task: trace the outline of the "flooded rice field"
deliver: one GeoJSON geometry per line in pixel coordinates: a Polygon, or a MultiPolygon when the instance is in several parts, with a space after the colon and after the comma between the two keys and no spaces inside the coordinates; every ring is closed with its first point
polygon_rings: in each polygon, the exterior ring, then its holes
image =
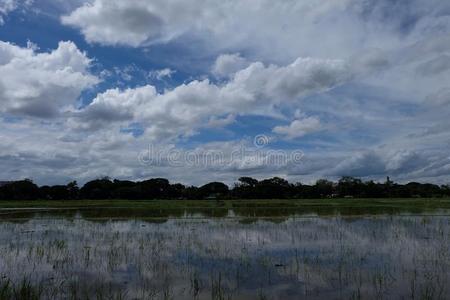
{"type": "Polygon", "coordinates": [[[399,215],[344,217],[293,216],[281,219],[251,219],[235,217],[184,217],[150,220],[126,219],[94,220],[79,216],[63,217],[37,216],[19,220],[0,219],[0,299],[300,299],[444,299],[450,295],[449,279],[450,267],[450,216],[405,216],[399,215]]]}

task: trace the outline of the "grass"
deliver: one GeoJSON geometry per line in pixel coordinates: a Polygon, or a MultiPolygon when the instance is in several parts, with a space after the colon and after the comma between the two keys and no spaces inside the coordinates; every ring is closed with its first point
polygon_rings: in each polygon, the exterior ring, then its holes
{"type": "Polygon", "coordinates": [[[231,209],[236,216],[247,217],[284,217],[296,214],[302,215],[315,214],[322,216],[331,215],[364,215],[395,214],[402,213],[406,214],[443,213],[450,209],[450,199],[438,198],[411,198],[409,199],[308,199],[288,200],[284,199],[258,200],[78,200],[56,201],[43,200],[33,201],[0,201],[0,216],[12,217],[23,217],[36,212],[50,214],[59,214],[63,216],[69,216],[76,212],[87,218],[124,218],[128,217],[143,218],[158,218],[181,217],[187,214],[199,214],[209,217],[227,217],[231,209]]]}
{"type": "Polygon", "coordinates": [[[36,300],[41,299],[42,293],[42,286],[33,286],[29,280],[23,279],[19,284],[15,286],[10,280],[6,280],[2,279],[0,282],[0,299],[28,300],[36,300]]]}
{"type": "Polygon", "coordinates": [[[406,199],[396,198],[390,198],[370,199],[366,198],[344,199],[337,198],[335,199],[295,199],[243,200],[67,200],[61,201],[57,200],[13,201],[0,201],[0,208],[102,208],[132,208],[155,209],[169,209],[212,208],[224,208],[228,209],[237,208],[309,208],[332,207],[379,208],[379,207],[390,208],[419,208],[446,209],[450,208],[450,199],[444,198],[410,198],[406,199]]]}

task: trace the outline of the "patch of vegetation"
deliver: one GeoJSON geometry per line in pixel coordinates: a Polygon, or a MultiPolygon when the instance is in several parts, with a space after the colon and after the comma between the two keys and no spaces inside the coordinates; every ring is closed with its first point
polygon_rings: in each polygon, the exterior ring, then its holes
{"type": "Polygon", "coordinates": [[[186,216],[221,217],[235,216],[239,217],[258,218],[273,217],[282,218],[294,215],[317,215],[321,216],[342,215],[380,215],[407,214],[446,213],[450,208],[450,199],[437,198],[421,199],[364,199],[290,199],[250,200],[240,199],[215,201],[215,200],[90,200],[64,201],[39,200],[31,201],[0,201],[0,218],[19,219],[26,219],[38,215],[42,217],[50,217],[71,218],[78,216],[89,219],[124,219],[128,218],[165,220],[169,218],[180,218],[186,216]]]}
{"type": "Polygon", "coordinates": [[[17,284],[15,284],[9,279],[3,276],[0,281],[0,299],[23,300],[37,300],[42,299],[43,287],[39,285],[32,285],[30,281],[26,279],[24,279],[17,284]]]}

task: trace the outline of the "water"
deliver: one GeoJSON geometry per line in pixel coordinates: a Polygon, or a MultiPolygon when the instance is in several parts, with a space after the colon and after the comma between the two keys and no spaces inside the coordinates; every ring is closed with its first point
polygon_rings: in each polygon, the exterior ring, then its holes
{"type": "Polygon", "coordinates": [[[31,293],[42,299],[282,299],[444,299],[450,295],[448,284],[450,268],[450,216],[412,216],[302,217],[294,216],[274,220],[260,219],[195,217],[197,218],[170,218],[158,221],[129,219],[115,220],[92,220],[77,215],[77,217],[34,217],[29,219],[0,221],[0,297],[10,298],[19,291],[31,293]]]}

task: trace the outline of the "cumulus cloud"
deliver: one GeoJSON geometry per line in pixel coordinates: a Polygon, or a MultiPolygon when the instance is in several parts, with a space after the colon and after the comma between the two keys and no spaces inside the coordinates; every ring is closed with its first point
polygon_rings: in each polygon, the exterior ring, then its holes
{"type": "MultiPolygon", "coordinates": [[[[80,29],[87,41],[109,45],[126,45],[134,47],[171,41],[182,36],[189,36],[202,39],[206,46],[217,50],[239,48],[243,45],[265,52],[269,55],[284,53],[284,58],[293,59],[301,53],[308,56],[313,54],[310,47],[320,50],[320,56],[326,52],[331,53],[330,46],[336,51],[336,44],[341,38],[340,45],[353,45],[360,42],[364,35],[357,26],[358,18],[357,11],[353,11],[353,0],[322,1],[312,3],[308,0],[296,1],[286,1],[274,4],[271,0],[256,0],[252,2],[232,1],[223,2],[195,0],[191,1],[169,0],[146,1],[136,0],[123,1],[117,0],[97,0],[88,2],[61,18],[62,23],[80,29]],[[309,41],[317,36],[321,37],[322,44],[319,49],[309,41]]],[[[346,52],[339,50],[339,54],[346,52]]]]}
{"type": "Polygon", "coordinates": [[[141,88],[121,90],[117,89],[112,89],[98,95],[87,107],[83,108],[80,112],[77,112],[73,115],[80,120],[72,125],[79,129],[92,130],[108,126],[114,122],[127,121],[131,121],[134,119],[137,112],[145,103],[149,104],[151,100],[157,95],[156,89],[152,86],[141,87],[141,88]]]}
{"type": "Polygon", "coordinates": [[[95,0],[87,2],[62,18],[63,24],[79,28],[89,42],[93,42],[110,45],[126,45],[135,47],[164,42],[168,42],[184,36],[201,40],[204,46],[202,51],[224,52],[230,49],[241,51],[250,49],[261,57],[285,62],[299,56],[313,56],[335,58],[347,58],[354,54],[362,53],[366,48],[381,47],[391,48],[403,44],[405,35],[418,36],[433,33],[448,25],[447,12],[450,5],[444,1],[436,0],[425,1],[417,0],[404,2],[384,0],[380,1],[341,0],[312,2],[308,0],[275,2],[268,0],[255,0],[251,2],[233,0],[224,2],[193,0],[189,1],[173,0],[131,0],[127,1],[113,0],[95,0]],[[319,38],[321,42],[310,42],[319,38]]]}
{"type": "Polygon", "coordinates": [[[249,65],[248,61],[239,54],[235,53],[236,54],[223,54],[218,57],[215,62],[212,68],[212,72],[215,76],[222,77],[228,77],[234,74],[238,71],[243,69],[249,65]]]}
{"type": "Polygon", "coordinates": [[[317,131],[321,129],[321,124],[319,119],[315,117],[304,117],[306,118],[294,120],[292,123],[287,126],[276,126],[273,130],[273,132],[286,137],[286,138],[291,139],[298,138],[317,131]]]}
{"type": "MultiPolygon", "coordinates": [[[[344,0],[328,1],[291,0],[283,1],[260,0],[246,1],[117,0],[61,1],[41,0],[35,10],[53,15],[63,12],[62,23],[79,29],[95,54],[97,44],[118,46],[145,47],[139,51],[117,46],[111,55],[127,55],[127,66],[112,66],[100,74],[107,84],[82,107],[72,108],[80,94],[99,80],[89,73],[90,59],[71,43],[61,43],[57,49],[43,51],[30,43],[26,49],[6,42],[0,43],[0,121],[2,145],[0,152],[1,175],[7,177],[33,177],[60,183],[62,178],[90,179],[107,174],[124,178],[136,179],[154,176],[164,176],[188,183],[201,183],[213,179],[229,181],[244,174],[261,178],[276,175],[308,181],[324,176],[335,177],[349,175],[378,179],[390,174],[394,180],[421,180],[448,183],[450,133],[448,120],[450,97],[448,86],[450,78],[450,3],[441,0],[381,1],[344,0]],[[233,123],[260,133],[273,131],[292,147],[297,146],[306,154],[300,164],[264,165],[260,160],[244,159],[225,167],[172,168],[165,163],[147,168],[139,164],[137,153],[152,144],[164,149],[181,149],[179,145],[194,135],[198,151],[219,149],[230,152],[248,132],[229,126],[225,132],[237,141],[203,144],[202,129],[215,130],[233,123]],[[141,64],[128,52],[140,53],[161,69],[148,72],[150,63],[141,64]],[[168,83],[164,81],[176,70],[180,73],[168,83]],[[314,139],[295,139],[313,132],[314,139]],[[9,121],[12,114],[21,116],[20,121],[9,121]],[[48,119],[63,112],[64,118],[48,119]],[[294,113],[299,108],[304,114],[294,113]]],[[[0,18],[20,7],[21,1],[6,0],[0,3],[0,18]]],[[[101,61],[102,55],[111,49],[104,47],[97,58],[101,61]]]]}
{"type": "Polygon", "coordinates": [[[167,37],[164,36],[168,20],[163,19],[159,12],[155,11],[154,7],[162,8],[164,12],[168,10],[168,6],[162,1],[158,1],[154,3],[133,0],[131,1],[108,1],[100,0],[93,3],[87,3],[77,9],[67,16],[62,16],[62,23],[79,27],[89,42],[97,42],[105,44],[127,44],[133,46],[138,46],[148,40],[156,40],[167,37]]]}
{"type": "MultiPolygon", "coordinates": [[[[201,81],[194,81],[160,93],[151,85],[121,91],[117,89],[109,90],[98,95],[91,104],[76,113],[73,122],[78,126],[90,128],[100,128],[114,122],[138,122],[143,125],[148,135],[153,137],[187,135],[193,134],[198,129],[202,127],[221,124],[226,125],[232,121],[219,122],[217,118],[224,115],[268,114],[273,113],[273,107],[285,102],[292,103],[311,93],[316,93],[330,89],[350,79],[353,76],[344,62],[335,60],[321,60],[306,58],[299,58],[291,64],[282,67],[274,65],[265,66],[262,62],[251,63],[248,67],[237,72],[231,80],[223,84],[215,84],[206,79],[201,81]]],[[[307,122],[302,129],[303,132],[310,131],[316,124],[317,120],[311,118],[303,121],[307,122]]]]}
{"type": "Polygon", "coordinates": [[[34,47],[24,48],[5,42],[0,41],[0,100],[1,104],[0,112],[20,115],[46,118],[56,116],[63,108],[74,104],[82,91],[98,82],[97,78],[89,73],[90,59],[71,42],[60,42],[57,49],[47,53],[37,53],[34,47]]]}

